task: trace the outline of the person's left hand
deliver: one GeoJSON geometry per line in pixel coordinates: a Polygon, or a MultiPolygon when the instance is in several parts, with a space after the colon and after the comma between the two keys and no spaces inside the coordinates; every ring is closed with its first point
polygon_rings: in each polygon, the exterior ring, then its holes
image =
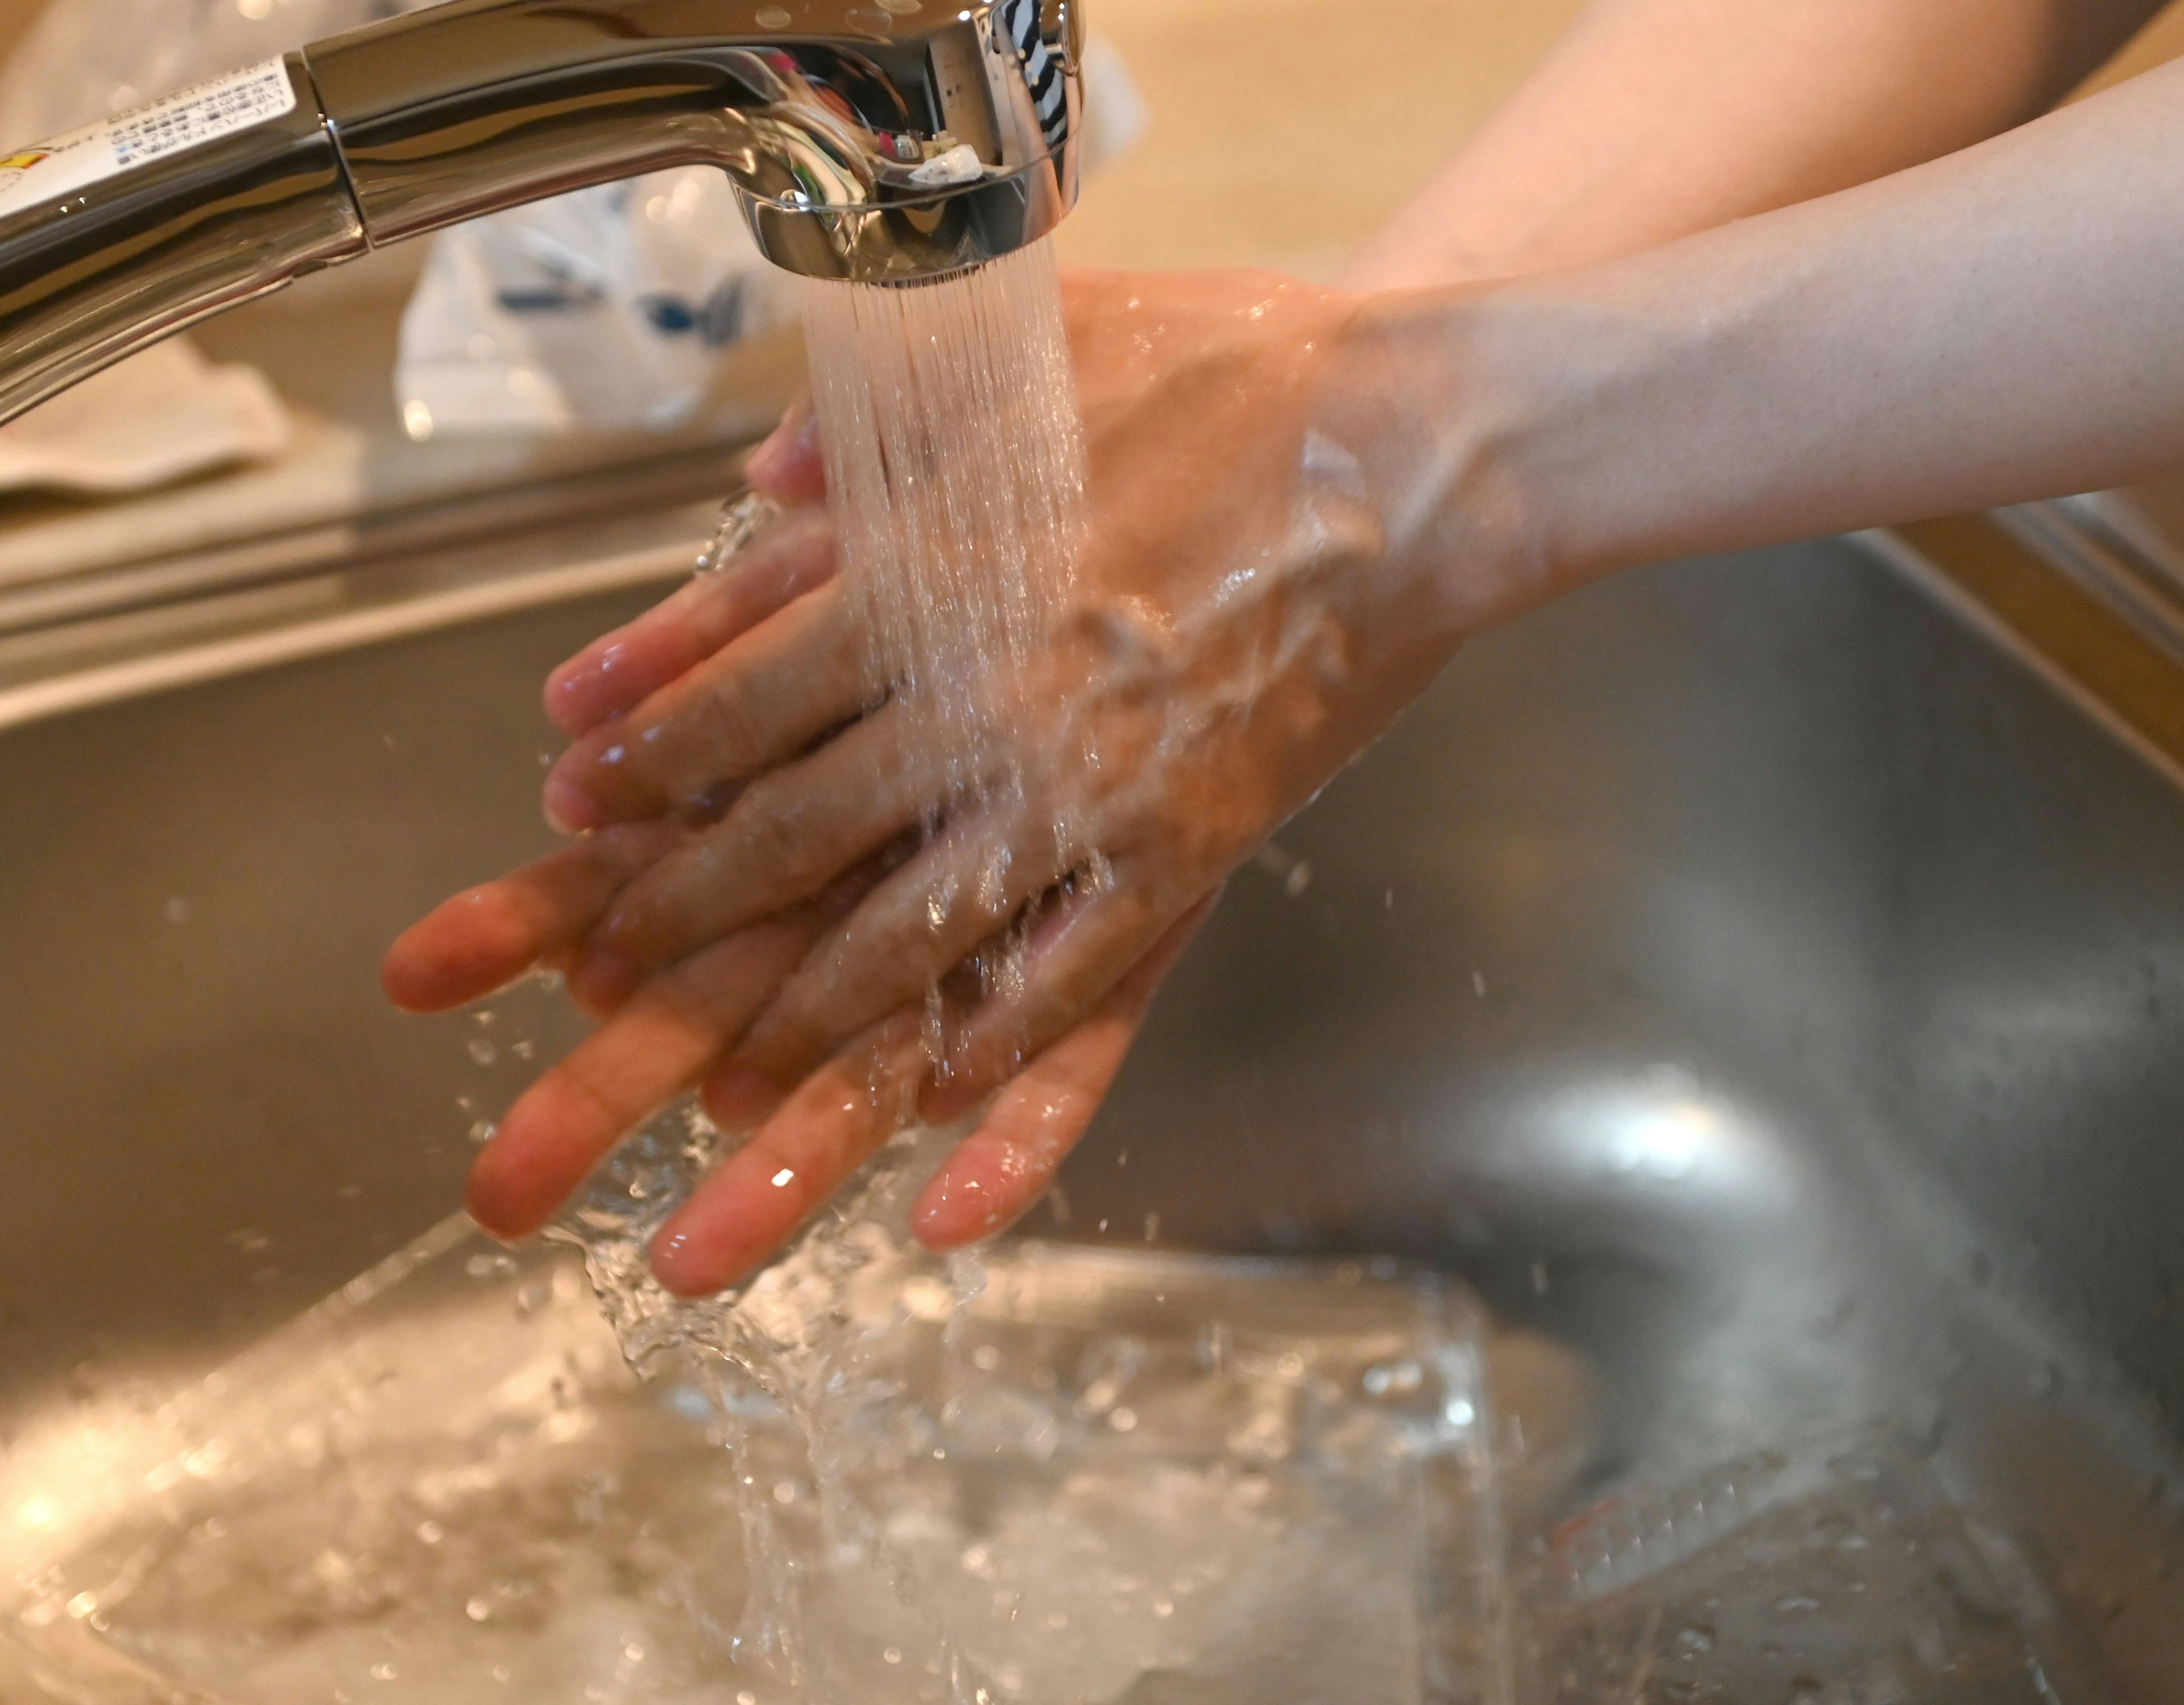
{"type": "MultiPolygon", "coordinates": [[[[549,812],[586,836],[541,865],[444,906],[397,943],[387,964],[389,991],[415,1008],[452,1005],[543,959],[567,964],[572,994],[610,1022],[515,1105],[472,1172],[471,1212],[504,1234],[535,1229],[618,1136],[671,1095],[696,1082],[721,1123],[757,1131],[684,1206],[655,1245],[654,1267],[675,1290],[715,1290],[764,1256],[887,1135],[916,1114],[939,1121],[1000,1094],[918,1204],[919,1234],[940,1245],[983,1234],[1029,1205],[1089,1119],[1158,981],[1233,867],[1361,749],[1432,675],[1466,629],[1544,595],[1527,562],[1468,520],[1454,578],[1391,522],[1389,469],[1408,470],[1435,442],[1411,432],[1370,443],[1398,344],[1351,334],[1357,300],[1260,275],[1075,278],[1068,309],[1090,452],[1094,527],[1072,608],[1022,676],[996,681],[986,749],[943,750],[935,726],[893,703],[831,571],[823,511],[797,510],[737,560],[558,671],[548,702],[578,738],[549,779],[549,812]],[[1013,999],[989,999],[960,967],[1016,931],[1026,942],[1013,999]],[[1021,783],[967,799],[949,790],[967,769],[1021,783]]],[[[790,429],[753,461],[755,483],[807,499],[821,482],[808,440],[790,429]]]]}

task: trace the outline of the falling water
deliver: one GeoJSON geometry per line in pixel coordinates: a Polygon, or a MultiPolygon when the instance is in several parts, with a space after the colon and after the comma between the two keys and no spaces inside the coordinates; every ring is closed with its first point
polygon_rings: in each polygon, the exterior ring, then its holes
{"type": "Polygon", "coordinates": [[[911,714],[942,722],[935,734],[955,760],[949,781],[958,794],[1009,784],[976,756],[990,731],[993,683],[1026,666],[1068,601],[1085,527],[1085,456],[1051,244],[1044,241],[984,265],[915,285],[883,286],[805,280],[803,301],[808,361],[844,583],[898,702],[911,714]]]}

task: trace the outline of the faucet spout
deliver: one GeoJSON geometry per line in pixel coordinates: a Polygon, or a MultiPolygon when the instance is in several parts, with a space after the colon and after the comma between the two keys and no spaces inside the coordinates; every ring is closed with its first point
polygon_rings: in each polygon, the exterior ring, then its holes
{"type": "Polygon", "coordinates": [[[1074,203],[1081,120],[1079,0],[454,0],[329,41],[0,161],[0,419],[8,418],[148,343],[314,270],[421,233],[555,193],[677,164],[712,164],[729,173],[760,248],[772,262],[810,276],[909,283],[980,264],[1045,236],[1074,203]]]}

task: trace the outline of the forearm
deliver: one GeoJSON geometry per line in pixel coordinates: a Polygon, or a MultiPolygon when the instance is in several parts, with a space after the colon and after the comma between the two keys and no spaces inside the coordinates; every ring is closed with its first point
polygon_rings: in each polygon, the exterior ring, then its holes
{"type": "Polygon", "coordinates": [[[1881,181],[1602,266],[1480,289],[1378,298],[1360,314],[1357,405],[1386,385],[1375,475],[1397,553],[1448,579],[1452,596],[1507,609],[1627,564],[1755,545],[2099,487],[2184,458],[2184,64],[2157,72],[1975,148],[1881,181]]]}
{"type": "Polygon", "coordinates": [[[2046,110],[2160,7],[2159,0],[1596,0],[1540,70],[1356,261],[1348,281],[1363,287],[1396,287],[1500,277],[1598,261],[1868,181],[1971,144],[2046,110]]]}

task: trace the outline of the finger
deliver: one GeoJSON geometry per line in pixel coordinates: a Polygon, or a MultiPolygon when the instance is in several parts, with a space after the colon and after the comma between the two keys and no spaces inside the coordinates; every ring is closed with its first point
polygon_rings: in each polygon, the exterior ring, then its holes
{"type": "Polygon", "coordinates": [[[823,508],[808,507],[783,515],[716,571],[695,577],[654,608],[593,643],[552,671],[543,689],[546,714],[566,734],[577,738],[628,710],[800,596],[832,577],[836,566],[833,532],[823,508]]]}
{"type": "MultiPolygon", "coordinates": [[[[922,1190],[913,1210],[913,1226],[921,1242],[938,1251],[958,1247],[1004,1229],[1033,1206],[1089,1128],[1133,1043],[1159,984],[1211,911],[1218,892],[1186,912],[1123,976],[1086,1019],[1042,1050],[1003,1089],[977,1129],[960,1144],[922,1190]]],[[[922,1113],[928,1123],[940,1123],[967,1109],[978,1089],[960,1078],[926,1095],[922,1113]]]]}
{"type": "Polygon", "coordinates": [[[565,753],[547,777],[547,815],[559,827],[578,829],[703,804],[725,785],[782,763],[825,732],[858,715],[884,688],[870,660],[866,634],[836,584],[809,591],[652,694],[624,718],[593,728],[565,753]]]}
{"type": "Polygon", "coordinates": [[[825,493],[826,485],[816,419],[808,398],[793,404],[772,433],[750,453],[744,467],[744,477],[754,489],[786,505],[814,504],[825,493]]]}
{"type": "Polygon", "coordinates": [[[394,1005],[416,1013],[443,1011],[485,995],[520,976],[540,961],[579,943],[621,887],[689,833],[677,822],[659,821],[620,826],[572,844],[521,869],[451,898],[401,933],[382,963],[382,985],[394,1005]]]}
{"type": "Polygon", "coordinates": [[[935,980],[1014,922],[1025,906],[1052,887],[1063,874],[1052,828],[1014,812],[973,817],[955,826],[878,889],[810,953],[729,1062],[785,1088],[798,1082],[861,1030],[900,1006],[920,1000],[935,980]]]}
{"type": "MultiPolygon", "coordinates": [[[[653,1268],[666,1287],[681,1295],[709,1295],[733,1284],[767,1257],[894,1133],[918,1117],[918,1092],[931,1081],[928,1024],[922,1011],[906,1008],[881,1022],[811,1073],[665,1226],[652,1251],[653,1268]]],[[[1213,902],[1210,896],[1167,931],[1113,988],[1089,1027],[1040,1057],[1019,1096],[1012,1091],[921,1196],[916,1216],[920,1234],[938,1247],[972,1240],[1012,1217],[1035,1196],[1091,1117],[1158,983],[1213,902]],[[1062,1106],[1050,1115],[1039,1104],[1041,1095],[1060,1095],[1062,1106]]],[[[1079,974],[1092,938],[1081,935],[1055,952],[1045,970],[1049,978],[1079,974]]]]}
{"type": "MultiPolygon", "coordinates": [[[[619,945],[609,928],[621,899],[652,879],[659,864],[632,879],[581,945],[568,956],[568,993],[588,1012],[610,1011],[660,966],[670,964],[770,912],[813,903],[831,919],[845,915],[873,887],[917,851],[920,839],[916,830],[906,830],[868,846],[865,837],[843,844],[857,848],[850,868],[838,870],[839,859],[829,861],[822,875],[815,868],[811,882],[777,883],[768,891],[783,894],[777,905],[738,905],[733,883],[707,884],[699,872],[698,900],[718,905],[706,914],[706,927],[687,928],[672,946],[646,958],[619,945]]],[[[722,1122],[745,1127],[758,1122],[756,1116],[722,1122]]]]}
{"type": "Polygon", "coordinates": [[[470,1170],[465,1205],[480,1226],[504,1239],[526,1235],[541,1227],[616,1141],[697,1078],[709,1058],[738,1033],[805,950],[822,924],[816,912],[768,920],[713,946],[655,978],[634,995],[615,1017],[530,1087],[510,1108],[470,1170]]]}
{"type": "Polygon", "coordinates": [[[947,1056],[922,1100],[921,1112],[928,1123],[945,1123],[967,1113],[977,1101],[1013,1079],[1034,1059],[1073,1032],[1142,975],[1148,995],[1197,933],[1221,895],[1218,886],[1162,927],[1167,915],[1112,891],[1072,896],[1035,930],[1023,948],[1017,980],[1009,999],[987,999],[971,1010],[950,1036],[947,1056]]]}
{"type": "Polygon", "coordinates": [[[805,1217],[844,1183],[863,1161],[914,1114],[916,1090],[928,1069],[920,1014],[902,1011],[874,1028],[808,1078],[741,1150],[730,1156],[664,1226],[651,1251],[652,1270],[670,1292],[688,1296],[710,1295],[737,1281],[779,1247],[805,1217]]]}
{"type": "Polygon", "coordinates": [[[752,781],[721,821],[699,833],[688,846],[631,883],[604,915],[595,937],[598,944],[643,965],[666,964],[729,929],[806,897],[920,821],[936,792],[936,764],[922,746],[914,721],[892,704],[826,743],[808,757],[752,781]]]}

